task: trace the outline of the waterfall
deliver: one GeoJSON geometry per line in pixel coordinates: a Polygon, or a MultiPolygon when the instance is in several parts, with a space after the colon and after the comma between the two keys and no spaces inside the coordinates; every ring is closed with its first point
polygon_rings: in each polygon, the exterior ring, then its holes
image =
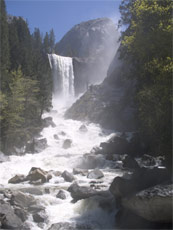
{"type": "Polygon", "coordinates": [[[48,54],[49,61],[51,69],[52,69],[53,77],[53,91],[54,95],[62,96],[61,97],[66,100],[71,97],[74,97],[74,78],[73,65],[72,58],[70,57],[64,57],[59,55],[53,54],[48,54]]]}

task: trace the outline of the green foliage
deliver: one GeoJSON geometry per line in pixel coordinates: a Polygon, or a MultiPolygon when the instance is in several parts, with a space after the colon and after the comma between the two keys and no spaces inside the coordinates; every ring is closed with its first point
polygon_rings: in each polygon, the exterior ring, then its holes
{"type": "Polygon", "coordinates": [[[0,104],[1,108],[0,121],[0,129],[1,133],[0,138],[1,150],[5,152],[10,152],[14,145],[24,145],[27,140],[37,133],[41,125],[41,117],[44,110],[48,109],[51,105],[52,86],[51,71],[48,60],[47,51],[52,52],[54,48],[55,37],[52,29],[49,35],[47,32],[44,41],[38,28],[36,28],[33,34],[31,34],[26,21],[22,17],[10,16],[10,17],[6,15],[5,0],[1,0],[0,16],[1,20],[1,58],[0,62],[1,66],[1,75],[0,104]],[[45,42],[48,36],[48,44],[45,42]]]}
{"type": "Polygon", "coordinates": [[[173,66],[171,49],[172,45],[172,0],[149,1],[147,0],[124,0],[121,5],[120,8],[122,16],[120,23],[122,25],[126,25],[126,29],[122,34],[121,41],[122,39],[121,57],[129,63],[131,67],[128,77],[134,77],[137,81],[137,89],[136,96],[138,107],[138,117],[140,120],[141,128],[145,134],[147,134],[151,142],[151,146],[156,151],[162,153],[171,153],[172,149],[171,127],[172,119],[171,111],[172,99],[171,89],[172,83],[172,74],[173,66]]]}

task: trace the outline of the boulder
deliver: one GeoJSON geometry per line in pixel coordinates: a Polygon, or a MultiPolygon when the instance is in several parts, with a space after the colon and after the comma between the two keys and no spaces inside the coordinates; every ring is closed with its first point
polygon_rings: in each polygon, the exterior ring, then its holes
{"type": "Polygon", "coordinates": [[[41,205],[35,204],[33,204],[28,207],[28,211],[32,213],[37,213],[41,211],[44,211],[45,209],[46,208],[41,205]]]}
{"type": "Polygon", "coordinates": [[[63,190],[59,190],[58,195],[57,193],[56,197],[63,200],[66,199],[66,194],[63,190]]]}
{"type": "Polygon", "coordinates": [[[8,183],[15,184],[23,182],[27,180],[26,176],[22,174],[17,174],[19,175],[16,175],[10,179],[9,179],[8,183]]]}
{"type": "Polygon", "coordinates": [[[83,125],[80,126],[79,131],[84,132],[84,133],[88,131],[87,127],[83,124],[83,125]]]}
{"type": "Polygon", "coordinates": [[[168,185],[159,185],[149,188],[138,193],[130,197],[122,199],[122,206],[131,211],[137,215],[149,221],[156,222],[160,222],[171,223],[172,219],[172,205],[173,185],[172,184],[168,185]]]}
{"type": "Polygon", "coordinates": [[[73,168],[73,174],[75,175],[80,174],[84,176],[87,175],[88,171],[88,170],[77,168],[73,168]]]}
{"type": "Polygon", "coordinates": [[[80,187],[77,183],[73,183],[68,189],[68,190],[71,194],[72,197],[75,201],[88,198],[94,196],[99,195],[103,196],[108,195],[105,192],[97,191],[89,187],[81,186],[80,187]]]}
{"type": "Polygon", "coordinates": [[[65,181],[69,182],[73,182],[71,181],[75,180],[75,178],[72,173],[69,173],[69,172],[65,170],[62,174],[61,176],[63,177],[65,181]]]}
{"type": "Polygon", "coordinates": [[[53,128],[57,126],[56,125],[53,121],[52,117],[46,117],[48,118],[44,118],[42,122],[43,122],[43,127],[47,127],[52,126],[53,128]]]}
{"type": "Polygon", "coordinates": [[[138,163],[137,162],[132,156],[128,155],[124,157],[126,158],[123,159],[123,166],[124,168],[133,169],[138,169],[139,167],[138,163]]]}
{"type": "Polygon", "coordinates": [[[98,154],[96,155],[87,153],[83,155],[82,161],[80,165],[78,167],[85,169],[94,169],[98,167],[103,167],[105,163],[105,159],[103,155],[102,154],[98,154]]]}
{"type": "Polygon", "coordinates": [[[59,138],[57,134],[54,134],[54,139],[59,140],[59,138]]]}
{"type": "Polygon", "coordinates": [[[35,205],[37,204],[36,200],[33,196],[29,195],[26,194],[19,191],[14,191],[12,192],[11,203],[12,205],[16,205],[16,206],[28,209],[30,206],[35,205]]]}
{"type": "Polygon", "coordinates": [[[99,179],[103,177],[104,177],[104,175],[102,171],[96,168],[96,169],[93,170],[88,173],[87,178],[92,179],[99,179]]]}
{"type": "Polygon", "coordinates": [[[31,182],[39,181],[40,179],[41,183],[49,182],[48,181],[52,178],[50,174],[47,174],[49,173],[45,171],[40,168],[32,167],[27,177],[27,179],[31,182]]]}
{"type": "Polygon", "coordinates": [[[114,195],[116,199],[119,198],[126,197],[127,195],[131,195],[137,192],[153,186],[167,181],[168,179],[169,181],[169,175],[167,170],[165,169],[153,168],[155,169],[138,168],[131,176],[131,178],[127,179],[122,177],[118,177],[114,178],[109,190],[114,195]]]}
{"type": "Polygon", "coordinates": [[[71,147],[72,141],[71,139],[66,139],[64,142],[62,147],[65,149],[67,149],[71,147]]]}
{"type": "Polygon", "coordinates": [[[24,193],[28,193],[32,195],[43,195],[43,190],[41,188],[35,187],[30,187],[26,188],[23,188],[19,190],[24,193]]]}
{"type": "Polygon", "coordinates": [[[25,152],[28,153],[38,153],[42,151],[46,148],[47,148],[48,144],[47,146],[47,140],[46,138],[36,139],[34,138],[33,140],[28,142],[26,145],[25,152]]]}
{"type": "Polygon", "coordinates": [[[23,222],[27,220],[28,214],[26,210],[22,208],[16,207],[15,206],[14,212],[22,221],[23,222]]]}
{"type": "Polygon", "coordinates": [[[104,153],[109,154],[127,154],[129,150],[129,142],[124,138],[116,136],[114,136],[107,141],[109,142],[102,142],[100,145],[101,148],[103,149],[104,153]]]}
{"type": "Polygon", "coordinates": [[[84,223],[67,222],[60,222],[58,223],[52,224],[50,228],[47,230],[90,230],[95,229],[92,226],[84,223]]]}
{"type": "Polygon", "coordinates": [[[42,212],[36,213],[33,214],[33,218],[34,222],[39,223],[45,222],[45,221],[47,217],[43,211],[42,212]]]}
{"type": "Polygon", "coordinates": [[[11,204],[5,203],[0,203],[0,221],[2,229],[20,229],[22,225],[22,222],[20,218],[15,214],[13,208],[9,205],[11,204]]]}

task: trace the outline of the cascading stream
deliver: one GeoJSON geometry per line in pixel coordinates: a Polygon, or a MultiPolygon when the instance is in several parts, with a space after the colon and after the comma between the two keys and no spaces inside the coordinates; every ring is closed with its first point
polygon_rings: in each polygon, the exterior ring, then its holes
{"type": "MultiPolygon", "coordinates": [[[[9,160],[2,163],[0,163],[0,189],[8,188],[14,190],[25,188],[35,187],[27,181],[19,184],[8,184],[8,180],[18,174],[22,174],[27,175],[29,171],[32,167],[39,167],[44,170],[50,170],[63,172],[65,170],[72,173],[74,168],[82,164],[84,154],[89,153],[94,146],[98,146],[101,142],[105,142],[112,136],[111,132],[104,132],[97,124],[85,124],[87,128],[87,132],[81,132],[80,128],[83,122],[71,120],[65,120],[63,116],[66,108],[66,101],[70,97],[74,97],[74,78],[72,62],[72,58],[63,57],[53,54],[48,55],[53,74],[54,80],[54,90],[52,103],[53,107],[51,111],[43,114],[43,119],[47,117],[51,117],[55,125],[44,128],[37,139],[46,138],[48,146],[44,150],[39,153],[30,154],[28,153],[22,156],[17,156],[13,155],[9,157],[9,160]],[[72,143],[70,148],[66,149],[63,148],[63,144],[66,139],[70,139],[72,143]],[[61,100],[61,95],[64,100],[61,100]]],[[[110,228],[113,226],[114,218],[114,212],[109,213],[99,207],[99,199],[91,198],[87,200],[82,200],[72,204],[72,198],[69,192],[66,191],[67,199],[63,200],[56,198],[57,192],[61,189],[66,190],[72,184],[69,182],[65,182],[61,176],[55,176],[48,182],[41,185],[41,189],[47,188],[51,189],[49,194],[37,195],[35,197],[45,209],[48,221],[40,227],[36,222],[35,224],[31,216],[27,221],[31,230],[47,230],[52,224],[60,222],[80,222],[94,226],[92,229],[101,229],[110,228]]],[[[104,173],[104,178],[100,180],[104,190],[107,190],[111,182],[115,176],[115,171],[112,171],[108,168],[101,168],[104,173]]],[[[90,186],[92,179],[88,179],[86,176],[80,175],[75,175],[76,182],[81,186],[90,186]]],[[[106,162],[105,159],[100,158],[101,162],[102,163],[106,162]]],[[[117,172],[117,176],[121,174],[121,172],[117,172]]]]}

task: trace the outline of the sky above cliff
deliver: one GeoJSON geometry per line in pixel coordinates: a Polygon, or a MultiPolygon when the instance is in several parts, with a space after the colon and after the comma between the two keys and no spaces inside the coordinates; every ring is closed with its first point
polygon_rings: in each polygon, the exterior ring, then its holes
{"type": "Polygon", "coordinates": [[[7,13],[16,16],[21,16],[26,19],[27,19],[31,32],[33,32],[34,28],[39,28],[42,33],[49,32],[53,27],[56,37],[56,41],[59,41],[65,34],[67,32],[75,25],[88,20],[103,17],[107,17],[111,18],[116,23],[120,17],[119,8],[120,0],[94,0],[96,1],[90,0],[75,0],[77,1],[71,0],[37,0],[6,0],[7,13]]]}

